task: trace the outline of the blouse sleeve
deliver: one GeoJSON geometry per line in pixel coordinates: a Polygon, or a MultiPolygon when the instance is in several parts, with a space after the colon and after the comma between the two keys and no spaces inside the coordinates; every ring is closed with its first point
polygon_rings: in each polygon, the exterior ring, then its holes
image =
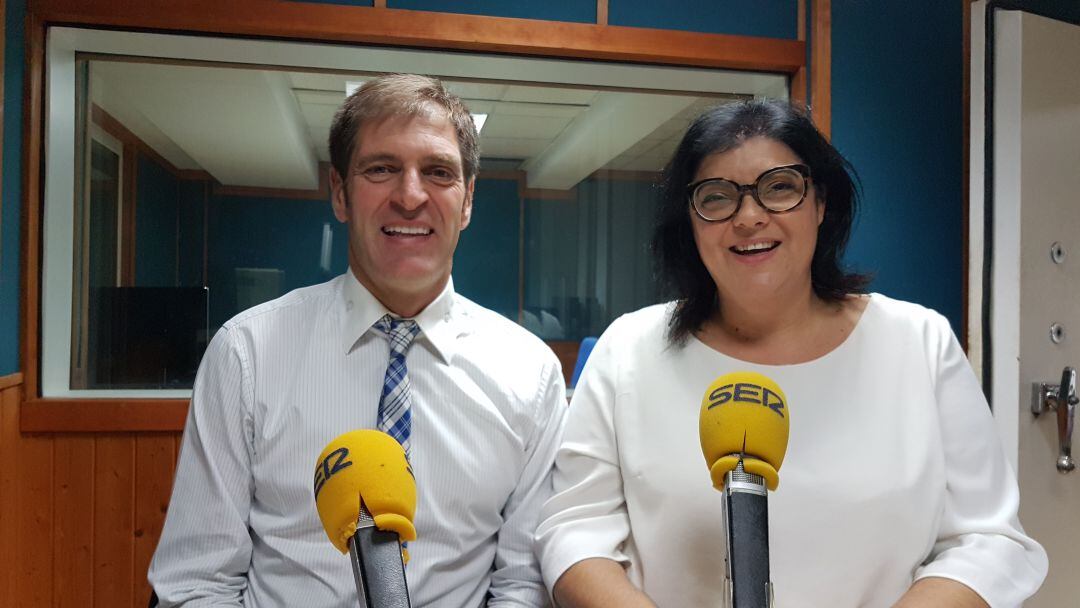
{"type": "Polygon", "coordinates": [[[946,320],[938,315],[936,326],[930,329],[928,354],[936,368],[936,395],[946,471],[946,497],[937,539],[927,560],[915,573],[915,578],[940,577],[956,580],[973,589],[992,607],[1018,607],[1039,588],[1047,572],[1048,562],[1044,549],[1025,533],[1018,519],[1019,491],[1015,475],[1000,445],[991,413],[973,372],[946,320]]]}
{"type": "Polygon", "coordinates": [[[554,493],[542,509],[536,540],[544,580],[549,590],[566,570],[578,562],[590,558],[608,558],[625,564],[630,562],[622,547],[629,535],[629,520],[623,493],[623,484],[613,421],[613,410],[615,405],[618,367],[613,354],[610,328],[599,340],[591,354],[571,401],[562,443],[556,455],[553,477],[554,493]]]}

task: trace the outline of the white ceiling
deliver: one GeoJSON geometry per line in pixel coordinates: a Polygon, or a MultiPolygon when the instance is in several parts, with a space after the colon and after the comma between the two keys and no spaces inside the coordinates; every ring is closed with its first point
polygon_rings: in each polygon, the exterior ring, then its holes
{"type": "MultiPolygon", "coordinates": [[[[356,74],[267,70],[201,65],[95,60],[91,62],[91,96],[93,101],[180,169],[202,169],[224,185],[303,189],[318,187],[318,162],[329,162],[327,140],[333,115],[344,99],[346,83],[365,80],[356,74]]],[[[481,135],[481,155],[493,165],[523,169],[530,188],[570,189],[598,169],[658,171],[668,159],[690,120],[706,107],[725,99],[715,94],[707,97],[649,92],[514,83],[447,81],[449,88],[464,99],[472,112],[489,114],[481,135]]]]}

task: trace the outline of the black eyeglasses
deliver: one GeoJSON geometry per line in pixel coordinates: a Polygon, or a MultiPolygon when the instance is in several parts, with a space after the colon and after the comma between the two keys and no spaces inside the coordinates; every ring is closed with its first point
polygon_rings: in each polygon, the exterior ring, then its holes
{"type": "Polygon", "coordinates": [[[799,206],[806,197],[807,181],[810,177],[810,168],[802,163],[773,168],[760,174],[753,184],[741,185],[723,178],[711,178],[692,183],[687,186],[689,201],[700,219],[710,222],[722,222],[728,220],[739,212],[745,194],[750,194],[757,204],[770,213],[782,213],[790,211],[799,206]]]}

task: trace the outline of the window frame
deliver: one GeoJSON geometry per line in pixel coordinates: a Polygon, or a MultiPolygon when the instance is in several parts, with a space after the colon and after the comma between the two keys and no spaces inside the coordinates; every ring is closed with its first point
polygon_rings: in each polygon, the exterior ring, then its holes
{"type": "MultiPolygon", "coordinates": [[[[799,84],[806,82],[806,44],[800,41],[516,19],[300,3],[263,3],[252,0],[238,0],[212,16],[200,8],[153,1],[138,15],[117,11],[107,2],[90,7],[72,7],[70,2],[55,0],[38,3],[28,18],[29,85],[27,89],[27,125],[44,125],[47,102],[52,111],[61,100],[45,97],[46,81],[68,69],[62,60],[54,64],[56,48],[44,44],[48,25],[57,24],[224,35],[238,35],[306,43],[310,41],[387,45],[389,49],[416,48],[507,53],[528,56],[774,72],[791,80],[793,100],[804,100],[799,84]]],[[[44,129],[26,128],[27,219],[25,268],[23,352],[27,401],[21,416],[23,431],[181,430],[187,403],[187,391],[157,392],[153,398],[121,394],[108,398],[41,397],[45,374],[40,357],[44,343],[58,333],[70,339],[70,314],[66,327],[48,329],[41,307],[45,297],[43,236],[46,229],[43,199],[58,185],[29,178],[40,174],[46,149],[52,164],[56,141],[44,129]]],[[[827,90],[820,100],[827,103],[827,90]]]]}

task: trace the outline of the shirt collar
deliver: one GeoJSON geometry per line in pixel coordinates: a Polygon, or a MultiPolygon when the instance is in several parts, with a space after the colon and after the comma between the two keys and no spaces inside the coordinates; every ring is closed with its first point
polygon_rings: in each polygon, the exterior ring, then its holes
{"type": "MultiPolygon", "coordinates": [[[[376,335],[372,327],[377,320],[387,314],[393,314],[359,282],[351,271],[345,272],[342,292],[346,320],[342,348],[347,354],[361,341],[376,335]]],[[[439,295],[414,318],[421,330],[417,338],[417,342],[426,342],[445,363],[449,363],[454,353],[454,347],[458,332],[454,327],[453,306],[455,295],[452,279],[448,279],[447,284],[439,295]]]]}

